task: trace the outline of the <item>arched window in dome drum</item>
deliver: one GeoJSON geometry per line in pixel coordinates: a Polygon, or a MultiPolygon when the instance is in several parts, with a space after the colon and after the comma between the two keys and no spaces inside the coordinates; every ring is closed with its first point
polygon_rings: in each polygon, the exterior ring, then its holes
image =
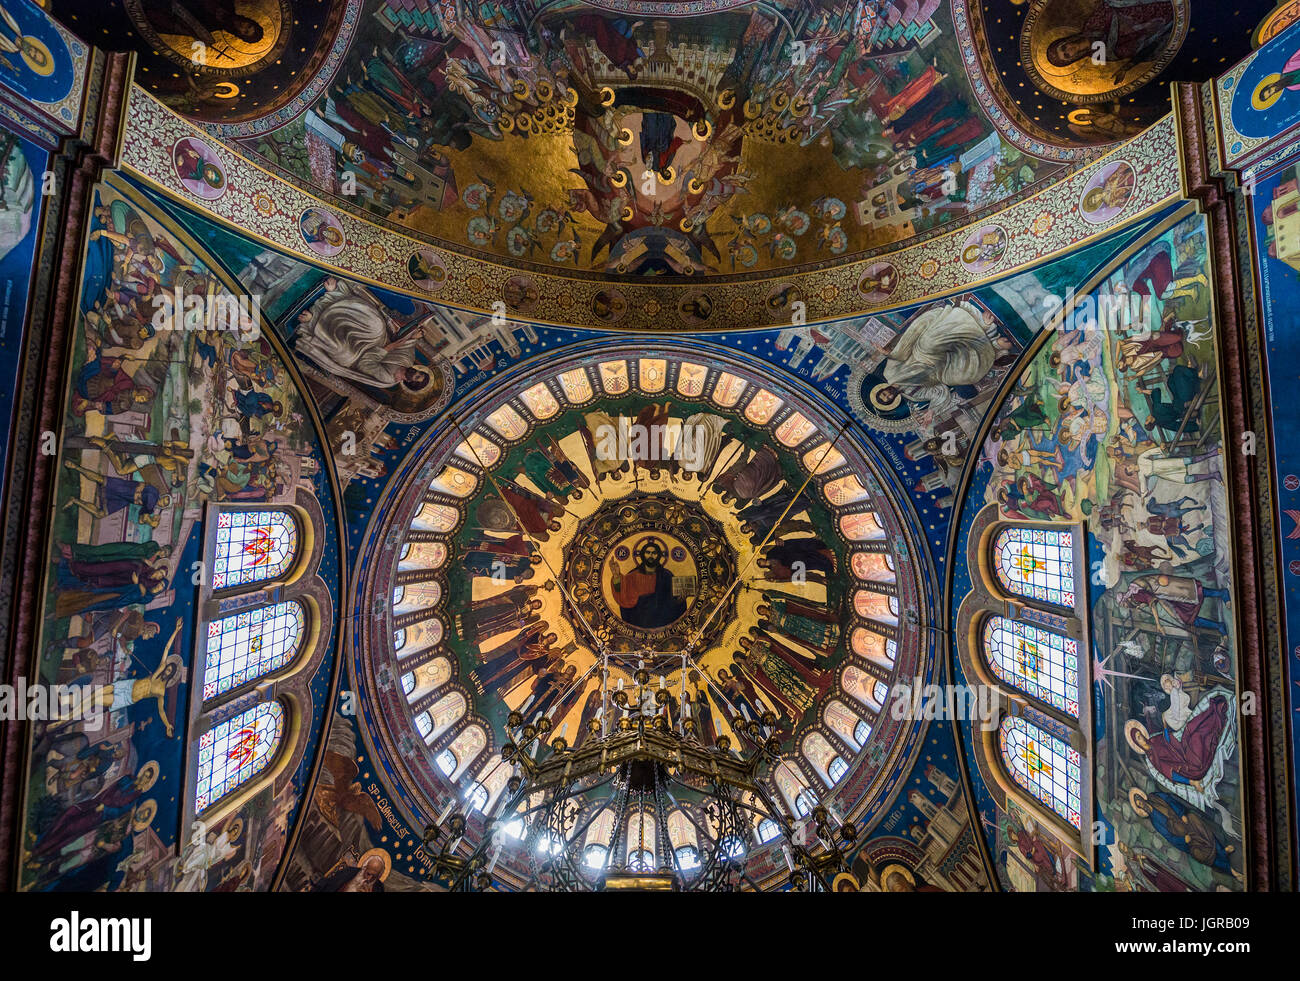
{"type": "MultiPolygon", "coordinates": [[[[487,746],[487,737],[482,727],[478,725],[470,725],[457,734],[444,752],[450,752],[456,763],[446,774],[450,778],[457,777],[457,770],[465,770],[475,762],[487,746]]],[[[490,776],[479,776],[488,785],[490,794],[492,790],[490,776]]],[[[442,758],[441,754],[439,759],[441,767],[442,758]]]]}
{"type": "Polygon", "coordinates": [[[871,726],[864,720],[859,720],[854,731],[854,738],[859,746],[863,746],[869,738],[871,734],[871,726]]]}
{"type": "Polygon", "coordinates": [[[874,686],[873,693],[874,698],[877,704],[883,708],[888,697],[889,688],[883,681],[876,681],[874,686]]]}
{"type": "MultiPolygon", "coordinates": [[[[841,672],[841,683],[846,693],[874,713],[879,713],[883,707],[883,698],[878,695],[879,690],[884,687],[882,683],[856,665],[850,664],[841,672]]],[[[883,689],[887,695],[887,688],[883,689]]]]}
{"type": "Polygon", "coordinates": [[[489,796],[488,790],[480,783],[475,781],[468,787],[464,796],[472,809],[480,811],[484,810],[488,802],[489,796]]]}
{"type": "Polygon", "coordinates": [[[857,727],[861,721],[860,716],[839,699],[832,699],[826,703],[823,713],[823,719],[830,730],[855,749],[861,748],[861,744],[856,737],[857,727]]]}
{"type": "Polygon", "coordinates": [[[199,814],[265,770],[276,754],[284,735],[286,711],[279,701],[267,701],[258,704],[202,734],[197,743],[198,759],[197,780],[194,799],[195,813],[199,814]]]}
{"type": "Polygon", "coordinates": [[[434,741],[464,716],[467,706],[465,697],[459,691],[452,691],[441,698],[426,712],[420,714],[427,718],[427,731],[422,725],[421,732],[427,742],[434,741]]]}
{"type": "Polygon", "coordinates": [[[765,818],[757,825],[757,833],[760,843],[766,843],[773,840],[780,835],[780,826],[773,820],[769,818],[765,818]]]}
{"type": "Polygon", "coordinates": [[[628,868],[640,871],[654,871],[656,858],[657,826],[656,819],[645,811],[637,811],[629,816],[627,824],[627,842],[628,868]]]}
{"type": "MultiPolygon", "coordinates": [[[[499,798],[506,790],[513,768],[503,763],[501,754],[498,752],[491,755],[484,763],[478,773],[477,777],[488,794],[488,807],[494,807],[499,798]]],[[[486,738],[484,734],[483,741],[486,746],[486,738]]],[[[473,729],[478,730],[474,725],[473,729]]]]}
{"type": "Polygon", "coordinates": [[[804,817],[810,814],[817,805],[819,800],[815,792],[810,788],[806,788],[795,798],[795,806],[796,812],[799,817],[804,817]]]}
{"type": "Polygon", "coordinates": [[[588,870],[599,871],[605,868],[608,862],[608,847],[599,843],[593,843],[585,846],[582,853],[583,857],[583,864],[588,870]]]}
{"type": "Polygon", "coordinates": [[[811,765],[813,769],[828,785],[833,784],[834,780],[830,773],[830,768],[833,760],[837,757],[837,753],[828,740],[819,730],[813,730],[804,737],[800,745],[804,759],[811,765]]]}
{"type": "Polygon", "coordinates": [[[599,843],[608,843],[611,839],[615,823],[615,815],[613,809],[605,808],[593,818],[588,826],[585,838],[586,844],[599,843]]]}
{"type": "Polygon", "coordinates": [[[675,856],[677,868],[684,872],[692,872],[698,869],[701,863],[698,850],[694,845],[686,844],[675,849],[675,856]]]}
{"type": "Polygon", "coordinates": [[[745,843],[738,835],[728,834],[718,844],[719,853],[726,859],[742,859],[748,850],[745,843]]]}
{"type": "Polygon", "coordinates": [[[669,839],[674,847],[686,844],[695,845],[698,841],[698,836],[695,827],[685,812],[678,808],[669,813],[667,823],[669,839]]]}
{"type": "Polygon", "coordinates": [[[300,536],[298,523],[287,510],[268,508],[224,508],[217,512],[217,526],[213,559],[211,589],[220,591],[274,580],[286,575],[296,558],[300,536]]]}
{"type": "Polygon", "coordinates": [[[443,750],[437,758],[436,762],[439,769],[445,776],[450,777],[455,772],[458,767],[458,760],[456,754],[449,748],[443,750]]]}
{"type": "Polygon", "coordinates": [[[1077,829],[1081,827],[1081,755],[1058,736],[1021,717],[1005,717],[999,727],[999,747],[1003,763],[1015,782],[1046,808],[1077,829]]]}
{"type": "Polygon", "coordinates": [[[837,755],[831,761],[828,768],[828,773],[832,784],[838,783],[848,769],[848,765],[843,758],[837,755]]]}

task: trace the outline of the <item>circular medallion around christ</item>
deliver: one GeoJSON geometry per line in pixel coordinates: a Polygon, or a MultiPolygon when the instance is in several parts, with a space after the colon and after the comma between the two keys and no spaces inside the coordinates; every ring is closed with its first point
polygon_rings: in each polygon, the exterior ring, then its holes
{"type": "Polygon", "coordinates": [[[645,649],[664,652],[678,652],[704,626],[703,647],[726,627],[735,595],[727,597],[727,610],[713,611],[736,577],[736,556],[719,523],[709,516],[697,502],[683,501],[670,494],[639,494],[607,503],[582,522],[566,550],[563,579],[581,614],[612,651],[629,652],[645,649]]]}

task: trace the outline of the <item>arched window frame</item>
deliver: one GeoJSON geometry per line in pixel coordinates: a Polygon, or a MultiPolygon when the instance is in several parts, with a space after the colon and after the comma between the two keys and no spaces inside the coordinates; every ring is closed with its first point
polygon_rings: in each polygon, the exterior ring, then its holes
{"type": "Polygon", "coordinates": [[[208,505],[208,531],[205,541],[205,579],[212,580],[214,594],[223,596],[267,587],[273,584],[289,584],[298,579],[304,571],[311,553],[315,537],[310,521],[301,508],[286,504],[257,504],[238,503],[208,505]],[[228,521],[238,521],[237,515],[260,513],[287,514],[294,527],[294,552],[285,568],[273,576],[243,583],[224,582],[217,586],[216,562],[219,549],[218,538],[228,521]]]}
{"type": "Polygon", "coordinates": [[[327,655],[333,629],[334,608],[330,590],[318,572],[324,549],[325,514],[315,496],[305,488],[296,488],[294,502],[265,505],[210,503],[205,506],[202,569],[206,570],[199,587],[193,669],[195,683],[191,684],[184,795],[181,801],[183,828],[186,834],[201,821],[209,826],[235,812],[269,785],[278,790],[287,784],[305,755],[310,735],[303,721],[312,717],[314,698],[309,686],[313,673],[327,655]],[[305,624],[295,655],[274,670],[205,699],[202,682],[209,625],[232,615],[295,601],[303,608],[305,624]],[[297,551],[293,560],[277,577],[215,590],[211,586],[217,545],[217,531],[222,511],[287,510],[297,523],[297,551]],[[268,702],[277,702],[283,711],[281,740],[270,762],[248,780],[198,809],[197,793],[200,750],[205,736],[253,707],[268,702]]]}
{"type": "Polygon", "coordinates": [[[993,718],[986,724],[974,723],[975,761],[997,805],[1003,809],[1008,796],[1041,820],[1086,861],[1096,860],[1091,831],[1093,808],[1092,775],[1092,682],[1088,618],[1087,532],[1082,525],[1062,522],[1016,521],[1002,519],[995,503],[981,510],[972,523],[966,547],[972,587],[958,608],[955,635],[958,655],[969,683],[986,685],[995,692],[993,718]],[[985,628],[995,616],[1051,632],[1073,641],[1076,649],[1078,701],[1078,716],[999,677],[984,647],[985,628]],[[1053,734],[1078,755],[1080,780],[1080,827],[1075,827],[1018,782],[1001,754],[999,732],[1006,718],[1021,718],[1053,734]],[[1068,532],[1072,535],[1074,594],[1072,607],[1067,608],[1040,598],[1022,596],[1006,589],[997,571],[994,544],[1007,528],[1068,532]]]}
{"type": "Polygon", "coordinates": [[[859,718],[854,730],[854,740],[861,746],[865,746],[867,741],[870,737],[872,730],[871,725],[864,719],[859,718]]]}

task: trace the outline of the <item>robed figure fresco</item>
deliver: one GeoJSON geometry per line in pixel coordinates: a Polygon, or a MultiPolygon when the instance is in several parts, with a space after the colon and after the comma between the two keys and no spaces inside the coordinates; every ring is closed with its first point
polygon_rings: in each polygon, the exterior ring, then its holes
{"type": "Polygon", "coordinates": [[[624,621],[635,627],[654,628],[667,626],[681,617],[686,611],[685,601],[673,594],[673,574],[662,564],[665,556],[663,545],[655,538],[646,538],[640,543],[635,554],[636,565],[624,574],[615,562],[612,585],[614,597],[620,609],[620,614],[624,621]]]}

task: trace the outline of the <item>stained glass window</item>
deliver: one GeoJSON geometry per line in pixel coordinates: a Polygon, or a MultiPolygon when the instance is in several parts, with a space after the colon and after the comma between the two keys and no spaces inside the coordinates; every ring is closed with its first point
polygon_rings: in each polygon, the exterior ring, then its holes
{"type": "Polygon", "coordinates": [[[256,679],[278,670],[290,662],[297,653],[305,632],[306,618],[302,605],[294,600],[244,611],[208,623],[203,678],[203,699],[210,699],[238,688],[256,679]]]}
{"type": "Polygon", "coordinates": [[[848,769],[848,766],[841,756],[836,756],[830,763],[828,769],[828,774],[832,784],[837,783],[848,769]]]}
{"type": "Polygon", "coordinates": [[[883,682],[876,680],[873,691],[873,695],[876,702],[883,708],[888,696],[888,686],[883,682]]]}
{"type": "Polygon", "coordinates": [[[583,863],[589,869],[595,871],[604,870],[608,860],[608,850],[606,846],[597,843],[587,845],[583,852],[583,863]]]}
{"type": "Polygon", "coordinates": [[[997,576],[1004,589],[1017,595],[1071,609],[1075,606],[1074,553],[1073,532],[1014,526],[1005,529],[998,534],[993,547],[997,576]]]}
{"type": "Polygon", "coordinates": [[[700,860],[699,853],[695,846],[687,844],[677,848],[675,852],[678,868],[683,871],[692,871],[700,867],[700,860]]]}
{"type": "Polygon", "coordinates": [[[1078,663],[1078,645],[1075,639],[1016,620],[994,615],[984,624],[983,639],[985,656],[997,677],[1025,693],[1077,718],[1079,714],[1078,663]]]}
{"type": "Polygon", "coordinates": [[[864,720],[860,720],[857,724],[854,731],[854,738],[860,747],[865,744],[871,733],[871,726],[864,720]]]}
{"type": "Polygon", "coordinates": [[[744,856],[747,850],[744,842],[739,836],[732,834],[723,838],[719,844],[719,851],[725,859],[731,859],[740,858],[744,856]]]}
{"type": "Polygon", "coordinates": [[[220,510],[217,517],[216,546],[212,584],[213,590],[221,590],[274,579],[284,574],[294,561],[298,544],[298,525],[287,511],[275,509],[220,510]]]}
{"type": "Polygon", "coordinates": [[[799,817],[804,817],[811,813],[818,803],[818,799],[815,793],[810,789],[805,789],[796,797],[795,804],[796,811],[799,817]]]}
{"type": "Polygon", "coordinates": [[[1076,828],[1081,828],[1081,755],[1059,737],[1022,718],[1008,717],[1002,721],[999,732],[1000,749],[1004,763],[1015,781],[1045,807],[1076,828]]]}
{"type": "Polygon", "coordinates": [[[760,842],[766,843],[777,837],[780,833],[780,827],[773,819],[765,819],[759,823],[757,831],[760,842]]]}
{"type": "Polygon", "coordinates": [[[285,710],[279,701],[268,701],[260,703],[204,733],[199,739],[197,782],[195,797],[195,812],[200,813],[264,770],[275,755],[283,736],[285,725],[285,710]]]}
{"type": "Polygon", "coordinates": [[[489,797],[488,791],[482,784],[476,781],[467,790],[465,794],[465,798],[473,809],[481,811],[486,807],[489,797]]]}

